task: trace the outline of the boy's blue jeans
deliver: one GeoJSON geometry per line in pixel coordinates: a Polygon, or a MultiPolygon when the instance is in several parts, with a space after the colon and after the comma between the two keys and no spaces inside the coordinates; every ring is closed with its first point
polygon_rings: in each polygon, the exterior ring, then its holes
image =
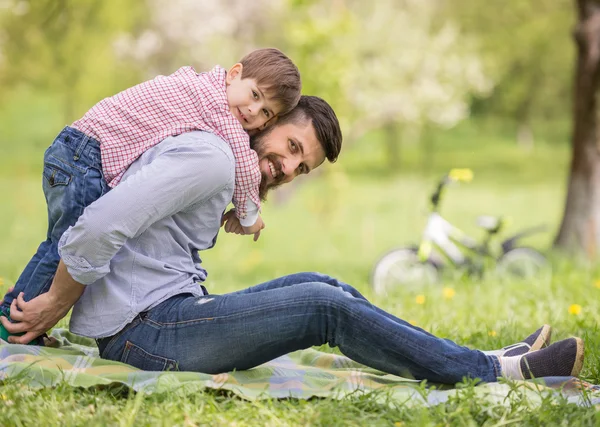
{"type": "Polygon", "coordinates": [[[338,346],[342,353],[356,361],[376,369],[402,376],[454,384],[466,377],[492,382],[502,375],[498,358],[434,336],[372,305],[355,289],[330,277],[315,273],[300,273],[280,278],[235,293],[197,297],[187,294],[178,295],[139,315],[121,331],[113,336],[96,340],[103,358],[124,362],[144,370],[181,370],[214,373],[248,369],[290,352],[316,345],[338,346]]]}
{"type": "Polygon", "coordinates": [[[6,294],[0,308],[7,309],[20,292],[24,292],[24,299],[27,301],[49,290],[59,262],[57,246],[59,239],[69,226],[74,225],[86,207],[107,192],[109,188],[103,176],[99,143],[94,139],[71,127],[65,127],[44,154],[44,162],[42,183],[48,211],[48,228],[46,240],[41,243],[15,284],[13,291],[6,294]]]}

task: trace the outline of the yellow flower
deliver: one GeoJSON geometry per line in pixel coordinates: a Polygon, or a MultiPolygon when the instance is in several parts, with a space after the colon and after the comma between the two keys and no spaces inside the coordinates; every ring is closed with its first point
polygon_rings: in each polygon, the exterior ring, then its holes
{"type": "Polygon", "coordinates": [[[597,288],[600,288],[600,279],[599,279],[594,282],[594,286],[597,288]]]}
{"type": "Polygon", "coordinates": [[[424,295],[420,294],[421,295],[417,295],[415,301],[417,304],[421,305],[425,303],[426,299],[424,295]]]}
{"type": "Polygon", "coordinates": [[[568,309],[569,314],[574,315],[578,315],[581,313],[582,309],[581,305],[577,304],[572,304],[568,309]]]}
{"type": "Polygon", "coordinates": [[[403,422],[395,422],[394,425],[396,427],[402,427],[404,425],[403,422]]]}
{"type": "Polygon", "coordinates": [[[452,169],[449,173],[449,178],[455,181],[470,182],[473,178],[473,173],[471,169],[465,168],[461,169],[455,168],[457,169],[452,169]]]}
{"type": "Polygon", "coordinates": [[[455,292],[456,293],[454,289],[450,287],[444,287],[442,291],[443,291],[443,295],[445,299],[451,299],[455,296],[455,292]]]}
{"type": "Polygon", "coordinates": [[[0,286],[3,286],[4,284],[4,280],[1,276],[0,278],[0,286]]]}
{"type": "Polygon", "coordinates": [[[493,337],[494,337],[498,334],[497,333],[495,330],[492,330],[488,331],[488,336],[493,337]]]}
{"type": "Polygon", "coordinates": [[[413,319],[408,320],[408,324],[409,323],[412,325],[417,326],[417,322],[413,319]]]}

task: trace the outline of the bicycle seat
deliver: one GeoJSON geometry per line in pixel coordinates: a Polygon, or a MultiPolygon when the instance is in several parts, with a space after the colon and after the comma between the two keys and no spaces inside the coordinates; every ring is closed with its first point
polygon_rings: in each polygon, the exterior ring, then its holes
{"type": "Polygon", "coordinates": [[[476,218],[476,224],[480,227],[490,232],[498,230],[502,223],[501,218],[488,215],[484,215],[476,218]]]}

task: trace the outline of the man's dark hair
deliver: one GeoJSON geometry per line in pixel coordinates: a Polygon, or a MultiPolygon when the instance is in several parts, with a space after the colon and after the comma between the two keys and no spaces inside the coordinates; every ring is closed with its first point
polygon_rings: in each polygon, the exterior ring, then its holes
{"type": "Polygon", "coordinates": [[[301,125],[310,120],[316,134],[318,140],[322,147],[329,162],[335,162],[337,159],[341,150],[342,140],[342,134],[337,116],[329,104],[319,97],[302,95],[296,107],[289,113],[283,116],[278,120],[277,125],[289,123],[301,125]]]}

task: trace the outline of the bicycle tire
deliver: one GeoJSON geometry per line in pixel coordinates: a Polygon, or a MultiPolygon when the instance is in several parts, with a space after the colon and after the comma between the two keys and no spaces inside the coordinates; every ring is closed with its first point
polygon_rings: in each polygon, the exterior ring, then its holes
{"type": "Polygon", "coordinates": [[[375,293],[379,295],[386,295],[392,288],[400,286],[404,287],[411,286],[422,286],[435,283],[439,281],[439,274],[437,268],[432,262],[419,260],[418,253],[418,249],[408,247],[395,249],[385,254],[376,262],[371,274],[371,285],[375,293]]]}
{"type": "Polygon", "coordinates": [[[497,262],[496,271],[500,276],[506,279],[516,279],[525,280],[536,279],[550,282],[552,275],[552,271],[551,264],[543,254],[536,250],[528,247],[518,247],[509,250],[501,256],[497,262]]]}

